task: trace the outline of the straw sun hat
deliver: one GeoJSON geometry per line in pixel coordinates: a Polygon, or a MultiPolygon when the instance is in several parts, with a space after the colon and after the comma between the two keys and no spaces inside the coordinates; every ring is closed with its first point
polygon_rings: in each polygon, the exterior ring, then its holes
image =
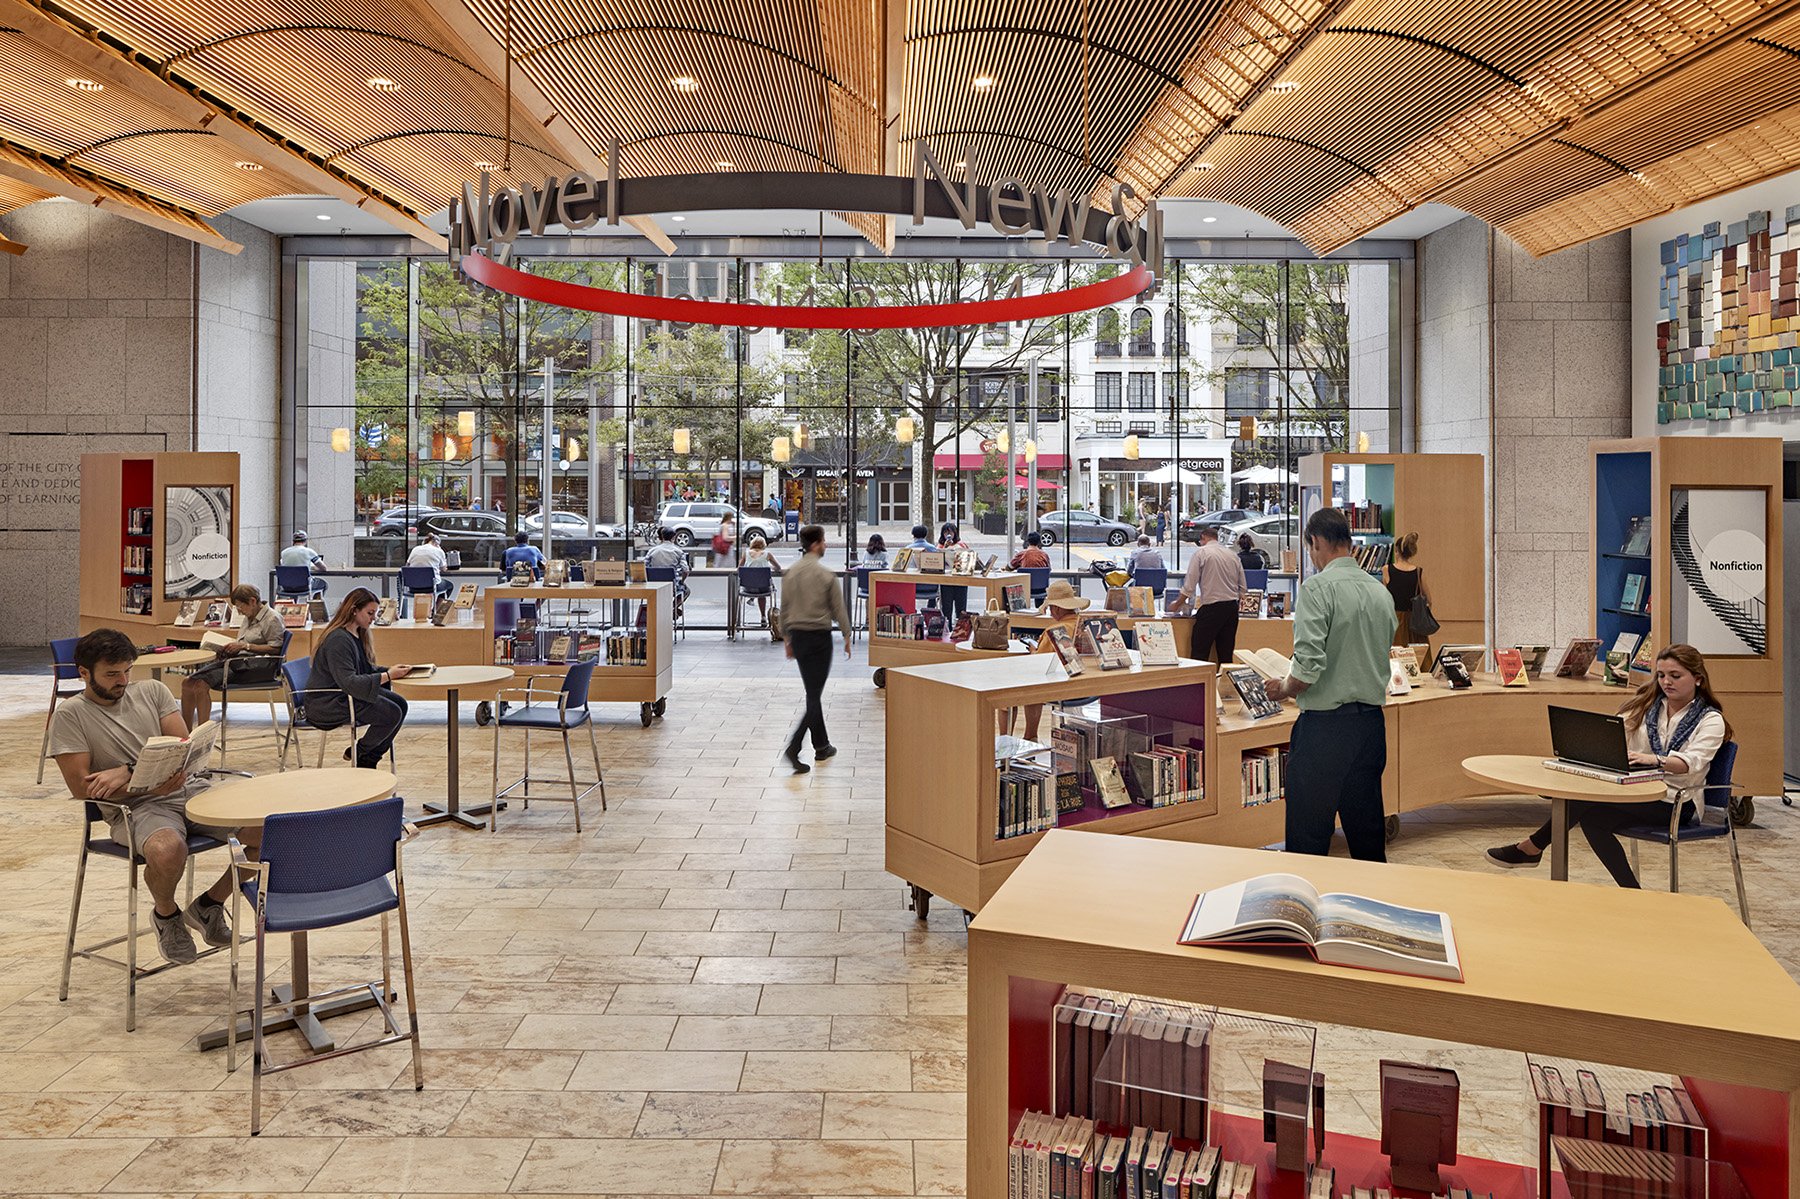
{"type": "Polygon", "coordinates": [[[1092,602],[1090,598],[1078,595],[1072,585],[1066,580],[1056,580],[1049,584],[1041,610],[1046,612],[1051,608],[1057,608],[1068,611],[1078,611],[1088,608],[1092,602]]]}

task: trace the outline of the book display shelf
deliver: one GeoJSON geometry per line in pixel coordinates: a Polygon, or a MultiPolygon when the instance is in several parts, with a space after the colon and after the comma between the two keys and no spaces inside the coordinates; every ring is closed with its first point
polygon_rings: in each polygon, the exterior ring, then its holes
{"type": "MultiPolygon", "coordinates": [[[[1271,858],[1261,852],[1148,838],[1089,838],[1059,829],[1045,834],[970,925],[967,1196],[1001,1199],[1009,1193],[1010,1141],[1027,1113],[1085,1109],[1100,1131],[1162,1124],[1179,1150],[1212,1144],[1222,1157],[1254,1168],[1243,1199],[1302,1199],[1329,1169],[1333,1197],[1364,1187],[1409,1195],[1466,1191],[1509,1199],[1786,1195],[1800,1185],[1800,1122],[1789,1121],[1800,1094],[1800,987],[1722,903],[1691,895],[1583,887],[1580,920],[1568,919],[1569,884],[1332,858],[1283,858],[1279,865],[1323,891],[1349,892],[1450,915],[1464,982],[1322,965],[1300,951],[1180,946],[1176,940],[1198,892],[1267,873],[1271,858]],[[1396,1148],[1415,1128],[1407,1111],[1346,1113],[1346,1097],[1378,1091],[1382,1057],[1355,1029],[1471,1044],[1516,1055],[1519,1105],[1521,1161],[1491,1160],[1467,1152],[1468,1134],[1431,1191],[1395,1189],[1396,1148]],[[1612,1133],[1574,1127],[1571,1107],[1546,1113],[1530,1096],[1547,1064],[1594,1072],[1605,1093],[1601,1109],[1622,1108],[1612,1133]],[[1661,1129],[1662,1151],[1649,1145],[1650,1125],[1639,1120],[1640,1147],[1631,1146],[1630,1096],[1685,1093],[1693,1115],[1661,1129]],[[1107,1024],[1090,1014],[1103,1001],[1127,1017],[1107,1024]],[[1347,1132],[1373,1122],[1393,1140],[1347,1132]]],[[[1461,1087],[1499,1085],[1471,1070],[1461,1087]]]]}
{"type": "Polygon", "coordinates": [[[560,678],[577,658],[595,658],[598,663],[590,681],[589,698],[600,702],[638,702],[644,727],[666,710],[666,697],[672,686],[674,584],[664,582],[561,586],[487,587],[482,599],[487,656],[477,661],[511,667],[519,677],[560,678]]]}
{"type": "Polygon", "coordinates": [[[1206,783],[1215,711],[1212,665],[1183,660],[1176,666],[1101,671],[1096,665],[1070,679],[1055,654],[1035,654],[896,669],[888,677],[886,772],[886,869],[911,884],[917,911],[924,916],[932,894],[973,913],[1045,834],[1002,826],[1003,794],[1013,795],[1032,775],[1047,772],[1055,824],[1093,832],[1202,837],[1197,829],[1218,807],[1206,783]],[[1200,786],[1178,788],[1187,797],[1153,806],[1145,802],[1148,762],[1131,763],[1130,756],[1154,745],[1186,751],[1200,759],[1200,786]],[[1045,704],[1039,739],[1033,744],[997,732],[999,712],[1045,704]],[[1107,756],[1118,763],[1128,803],[1106,808],[1092,760],[1107,756]],[[1063,811],[1054,811],[1057,772],[1076,777],[1063,783],[1063,811]]]}
{"type": "Polygon", "coordinates": [[[948,640],[949,628],[933,630],[920,613],[937,607],[936,588],[944,586],[968,588],[968,611],[980,613],[992,598],[1005,607],[1005,587],[1022,587],[1028,597],[1031,582],[1027,574],[1002,571],[986,575],[925,573],[916,571],[879,571],[869,573],[869,661],[877,688],[885,687],[889,668],[931,664],[949,659],[976,659],[1005,657],[1008,651],[975,650],[948,640]]]}
{"type": "MultiPolygon", "coordinates": [[[[1434,615],[1443,628],[1431,638],[1435,643],[1480,643],[1486,641],[1488,540],[1486,535],[1483,456],[1472,454],[1365,454],[1329,453],[1305,456],[1300,463],[1301,529],[1310,513],[1314,494],[1321,504],[1342,507],[1351,520],[1354,545],[1378,576],[1395,539],[1411,531],[1420,535],[1416,563],[1423,572],[1434,615]]],[[[1313,571],[1302,545],[1299,560],[1302,581],[1313,571]]]]}
{"type": "Polygon", "coordinates": [[[238,492],[239,460],[236,453],[181,453],[129,454],[108,453],[81,455],[80,629],[108,626],[125,627],[137,638],[146,626],[169,623],[185,598],[225,598],[238,566],[237,528],[232,508],[238,492]]]}
{"type": "Polygon", "coordinates": [[[1779,438],[1668,437],[1590,442],[1593,585],[1591,595],[1592,622],[1604,654],[1624,634],[1644,638],[1653,651],[1678,640],[1694,644],[1706,657],[1712,685],[1732,724],[1739,749],[1733,782],[1750,795],[1782,794],[1783,698],[1782,450],[1779,438]],[[1732,570],[1725,573],[1713,565],[1722,558],[1732,570]]]}

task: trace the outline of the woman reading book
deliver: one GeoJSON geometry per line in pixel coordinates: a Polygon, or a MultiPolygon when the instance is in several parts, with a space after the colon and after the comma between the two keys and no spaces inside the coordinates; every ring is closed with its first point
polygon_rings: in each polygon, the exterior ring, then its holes
{"type": "MultiPolygon", "coordinates": [[[[1633,803],[1571,801],[1568,805],[1569,825],[1579,825],[1595,853],[1619,886],[1634,889],[1640,886],[1616,833],[1619,829],[1648,824],[1668,825],[1671,804],[1679,805],[1681,824],[1692,823],[1704,802],[1704,787],[1713,757],[1733,733],[1711,688],[1704,657],[1692,645],[1676,644],[1663,649],[1655,658],[1653,675],[1618,712],[1625,720],[1630,765],[1664,772],[1665,799],[1633,803]]],[[[1487,859],[1505,868],[1535,867],[1552,837],[1548,822],[1522,841],[1487,850],[1487,859]]]]}
{"type": "Polygon", "coordinates": [[[305,706],[308,722],[319,728],[333,729],[351,721],[354,701],[354,722],[366,730],[355,744],[357,767],[378,768],[407,716],[407,701],[392,691],[389,684],[410,674],[413,668],[404,664],[384,668],[376,663],[370,628],[380,605],[377,597],[366,588],[352,589],[322,633],[313,657],[305,706]]]}

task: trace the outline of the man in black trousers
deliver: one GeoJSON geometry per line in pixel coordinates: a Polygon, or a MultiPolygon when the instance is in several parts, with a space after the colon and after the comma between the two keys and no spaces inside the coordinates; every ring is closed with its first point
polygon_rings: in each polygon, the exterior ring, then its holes
{"type": "Polygon", "coordinates": [[[1291,674],[1285,679],[1266,682],[1266,694],[1277,701],[1297,696],[1300,713],[1293,728],[1287,771],[1285,851],[1328,856],[1335,823],[1340,819],[1352,858],[1385,862],[1384,818],[1381,783],[1387,757],[1383,709],[1390,675],[1389,652],[1397,619],[1388,590],[1354,560],[1348,521],[1338,508],[1326,507],[1311,515],[1304,530],[1306,550],[1317,572],[1302,585],[1297,599],[1291,674]]]}
{"type": "Polygon", "coordinates": [[[1233,664],[1241,598],[1247,590],[1244,569],[1237,555],[1219,545],[1219,526],[1209,525],[1200,529],[1200,542],[1189,563],[1181,590],[1172,608],[1177,611],[1194,601],[1194,616],[1188,657],[1198,660],[1215,662],[1222,667],[1233,664]]]}
{"type": "Polygon", "coordinates": [[[826,546],[823,526],[809,525],[800,529],[801,560],[782,574],[780,609],[787,656],[796,661],[805,687],[806,701],[805,714],[789,741],[784,754],[796,774],[809,772],[811,767],[798,758],[806,734],[810,730],[816,763],[830,759],[837,751],[828,738],[822,706],[822,692],[831,670],[833,622],[844,632],[846,659],[851,656],[851,630],[839,578],[821,561],[826,546]]]}

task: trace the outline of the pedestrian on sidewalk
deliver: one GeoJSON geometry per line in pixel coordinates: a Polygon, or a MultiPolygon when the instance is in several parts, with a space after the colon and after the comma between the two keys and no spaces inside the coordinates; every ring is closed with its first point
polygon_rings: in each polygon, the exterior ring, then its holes
{"type": "Polygon", "coordinates": [[[816,523],[800,529],[801,559],[782,575],[780,606],[787,656],[796,661],[805,689],[805,711],[783,754],[797,775],[812,769],[798,757],[806,735],[810,730],[815,762],[826,761],[838,752],[828,738],[821,697],[832,665],[832,624],[836,624],[845,636],[845,658],[851,657],[851,630],[839,578],[821,561],[825,550],[825,529],[816,523]]]}

